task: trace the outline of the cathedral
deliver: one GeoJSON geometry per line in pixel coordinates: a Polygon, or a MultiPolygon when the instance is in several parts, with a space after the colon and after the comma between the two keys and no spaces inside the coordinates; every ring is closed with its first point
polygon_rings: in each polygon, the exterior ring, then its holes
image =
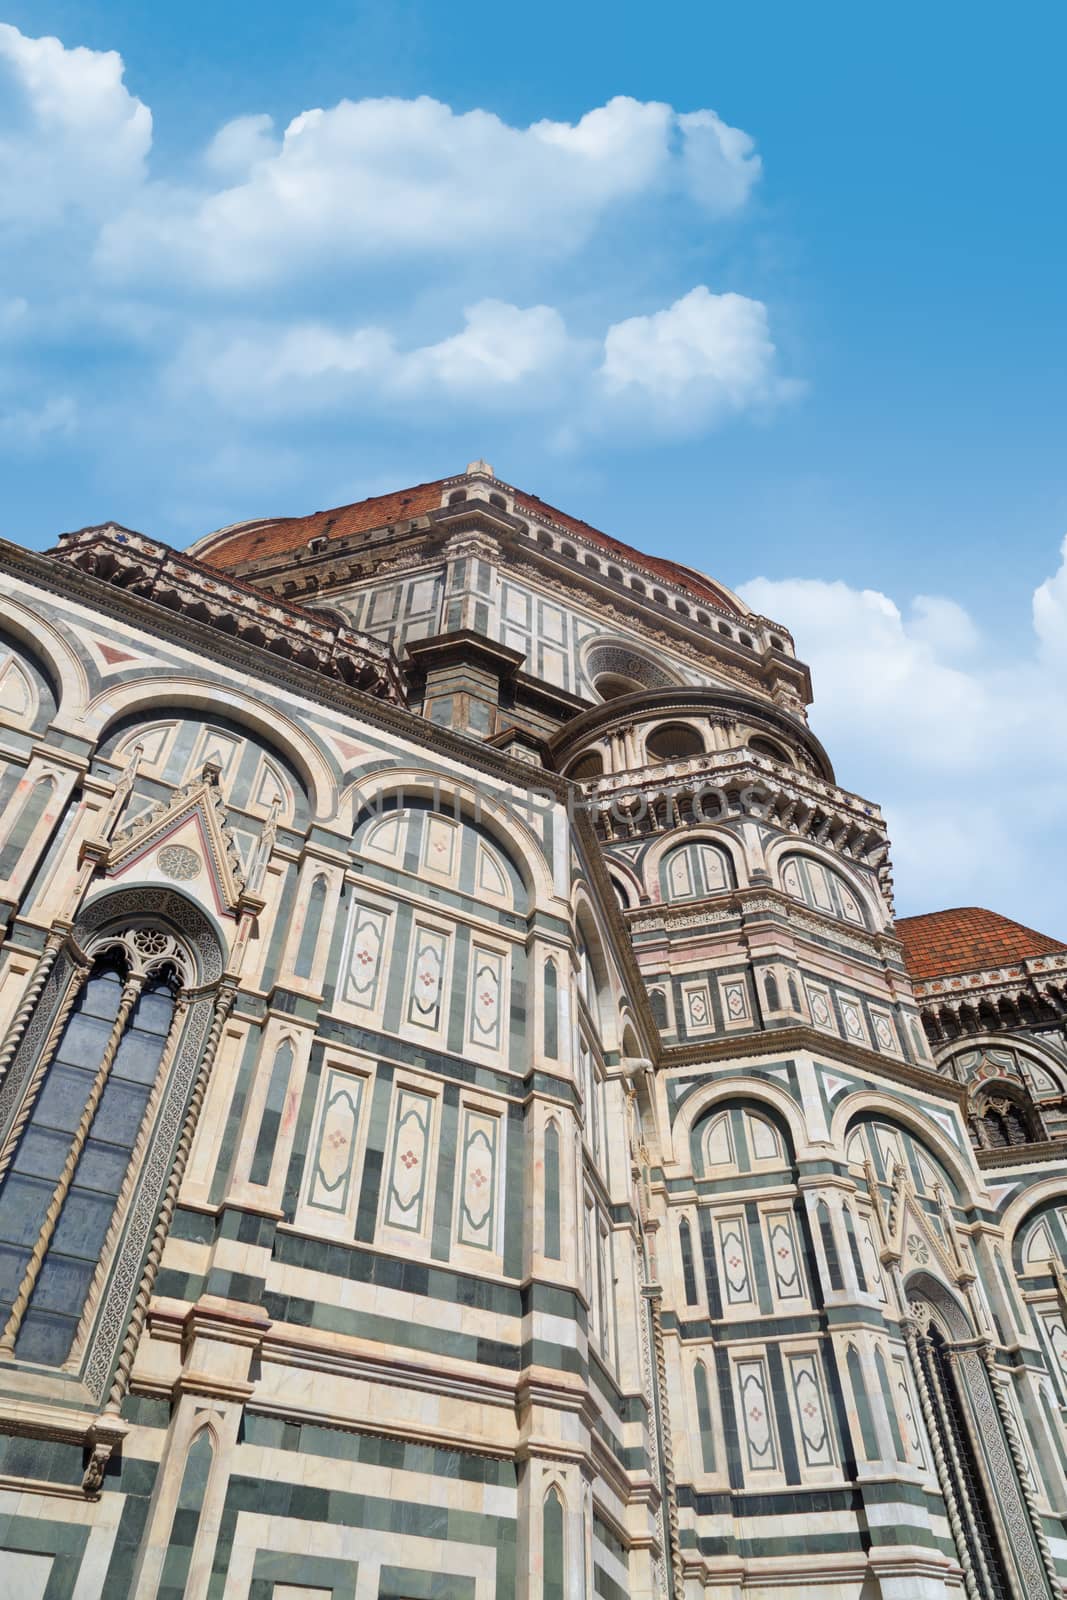
{"type": "Polygon", "coordinates": [[[1055,1600],[1067,1588],[1067,945],[979,907],[894,920],[890,842],[879,806],[844,787],[807,720],[813,685],[789,632],[698,570],[633,549],[473,464],[456,476],[307,516],[247,520],[180,550],[110,522],[64,535],[43,555],[6,543],[0,611],[0,1597],[36,1600],[1055,1600]]]}

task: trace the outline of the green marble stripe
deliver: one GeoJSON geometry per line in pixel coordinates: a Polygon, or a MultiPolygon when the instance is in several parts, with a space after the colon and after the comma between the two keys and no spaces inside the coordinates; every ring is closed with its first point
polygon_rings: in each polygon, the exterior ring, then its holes
{"type": "Polygon", "coordinates": [[[379,1063],[374,1083],[370,1117],[355,1231],[356,1240],[368,1242],[374,1238],[393,1085],[393,1072],[390,1066],[379,1063]]]}
{"type": "Polygon", "coordinates": [[[443,1091],[431,1246],[433,1260],[448,1261],[452,1240],[452,1224],[457,1158],[462,1159],[462,1154],[459,1150],[459,1090],[454,1084],[446,1084],[443,1091]]]}
{"type": "Polygon", "coordinates": [[[383,1009],[383,1027],[386,1033],[397,1035],[401,1033],[403,1028],[404,1001],[412,934],[413,912],[410,906],[401,902],[396,909],[393,947],[387,978],[385,1003],[383,1009]]]}
{"type": "MultiPolygon", "coordinates": [[[[456,1056],[420,1044],[415,1045],[405,1038],[338,1021],[319,1012],[316,1038],[325,1042],[337,1042],[389,1064],[406,1065],[437,1076],[476,1086],[493,1093],[515,1097],[528,1091],[530,1079],[521,1071],[510,1072],[507,1066],[481,1067],[456,1056]]],[[[565,1080],[548,1079],[559,1087],[545,1091],[576,1103],[576,1098],[565,1080]]]]}
{"type": "Polygon", "coordinates": [[[496,1551],[497,1580],[495,1588],[498,1600],[514,1594],[516,1527],[514,1519],[344,1491],[235,1475],[230,1479],[208,1589],[208,1600],[228,1600],[228,1573],[241,1511],[365,1530],[372,1534],[377,1531],[436,1541],[439,1550],[433,1571],[447,1570],[447,1543],[473,1544],[496,1551]]]}
{"type": "Polygon", "coordinates": [[[211,1436],[205,1428],[195,1436],[187,1455],[157,1589],[156,1600],[181,1600],[185,1594],[190,1567],[199,1532],[202,1507],[214,1454],[211,1436]]]}
{"type": "Polygon", "coordinates": [[[454,950],[450,988],[450,1002],[445,1002],[447,1010],[447,1050],[461,1056],[465,1048],[468,1001],[468,977],[471,943],[471,929],[461,925],[456,928],[453,942],[454,950]]]}
{"type": "Polygon", "coordinates": [[[270,990],[276,981],[280,967],[282,953],[289,929],[289,917],[286,909],[292,906],[296,884],[297,870],[296,864],[287,861],[278,893],[278,911],[271,933],[261,979],[262,988],[270,990]]]}
{"type": "Polygon", "coordinates": [[[519,1286],[502,1283],[494,1278],[482,1277],[341,1242],[324,1240],[286,1228],[278,1232],[273,1249],[273,1259],[281,1264],[307,1268],[333,1277],[398,1289],[407,1294],[490,1311],[518,1319],[523,1309],[519,1286]]]}
{"type": "Polygon", "coordinates": [[[524,1259],[524,1209],[523,1200],[524,1162],[526,1146],[526,1120],[534,1115],[532,1106],[526,1109],[512,1103],[507,1106],[504,1197],[504,1220],[503,1272],[507,1277],[518,1278],[522,1272],[524,1259]]]}
{"type": "Polygon", "coordinates": [[[475,1600],[476,1582],[473,1577],[463,1577],[444,1571],[432,1573],[416,1569],[384,1566],[380,1570],[378,1600],[475,1600]]]}
{"type": "Polygon", "coordinates": [[[307,1554],[295,1555],[289,1553],[260,1550],[255,1555],[252,1580],[247,1600],[273,1600],[276,1585],[290,1585],[298,1589],[311,1588],[330,1596],[330,1600],[354,1600],[358,1575],[358,1562],[307,1554]]]}
{"type": "Polygon", "coordinates": [[[283,1191],[282,1208],[288,1222],[294,1217],[303,1182],[326,1048],[317,1039],[312,1046],[298,1111],[293,1144],[283,1191]]]}
{"type": "Polygon", "coordinates": [[[421,1445],[377,1435],[346,1431],[341,1428],[309,1423],[297,1423],[248,1411],[244,1421],[244,1439],[249,1444],[311,1456],[474,1483],[509,1489],[517,1488],[517,1468],[513,1462],[427,1445],[421,1445]]]}
{"type": "Polygon", "coordinates": [[[237,1080],[227,1116],[218,1158],[209,1191],[209,1203],[219,1205],[228,1186],[240,1126],[242,1120],[255,1061],[261,1041],[262,1030],[252,1026],[248,1031],[237,1074],[237,1080]]]}
{"type": "MultiPolygon", "coordinates": [[[[419,1324],[410,1320],[363,1312],[328,1303],[275,1294],[268,1289],[261,1298],[273,1320],[366,1339],[396,1347],[462,1359],[514,1371],[522,1365],[519,1347],[507,1342],[419,1324]]],[[[542,1364],[562,1370],[575,1370],[571,1363],[575,1353],[550,1344],[537,1344],[537,1358],[542,1364]]]]}
{"type": "Polygon", "coordinates": [[[249,1182],[260,1187],[268,1184],[289,1082],[294,1062],[294,1048],[291,1039],[285,1039],[276,1049],[270,1070],[266,1095],[249,1172],[249,1182]]]}

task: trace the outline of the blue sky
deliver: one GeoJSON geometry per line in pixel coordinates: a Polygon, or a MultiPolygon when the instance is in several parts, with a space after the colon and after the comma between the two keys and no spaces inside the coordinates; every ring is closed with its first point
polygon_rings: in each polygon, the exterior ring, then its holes
{"type": "Polygon", "coordinates": [[[1067,665],[1064,252],[1062,62],[1067,26],[1057,6],[791,6],[621,5],[349,4],[148,7],[38,2],[0,10],[0,533],[42,547],[63,530],[110,516],[177,544],[243,515],[303,511],[450,472],[481,454],[504,476],[629,541],[701,565],[790,626],[817,676],[813,719],[845,784],[885,803],[894,830],[899,911],[982,902],[1067,938],[1061,817],[1067,770],[1067,718],[1057,686],[1067,665]]]}

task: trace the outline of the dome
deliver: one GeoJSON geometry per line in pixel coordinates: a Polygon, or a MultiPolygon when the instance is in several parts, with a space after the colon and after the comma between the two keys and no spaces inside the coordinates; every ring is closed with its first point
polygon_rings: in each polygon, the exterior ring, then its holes
{"type": "Polygon", "coordinates": [[[896,920],[896,931],[902,942],[908,971],[915,982],[925,982],[943,977],[990,969],[1046,955],[1067,951],[1067,945],[990,910],[976,907],[961,907],[896,920]]]}

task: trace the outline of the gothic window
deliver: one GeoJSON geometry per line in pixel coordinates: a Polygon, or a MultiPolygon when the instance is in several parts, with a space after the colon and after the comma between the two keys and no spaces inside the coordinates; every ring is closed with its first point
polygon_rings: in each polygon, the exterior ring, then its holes
{"type": "Polygon", "coordinates": [[[1026,1106],[1013,1094],[992,1092],[980,1098],[970,1120],[973,1137],[979,1148],[1004,1149],[1027,1144],[1043,1138],[1036,1114],[1032,1107],[1026,1106]]]}
{"type": "Polygon", "coordinates": [[[564,1600],[565,1549],[564,1540],[564,1507],[558,1490],[553,1486],[545,1497],[543,1509],[542,1560],[542,1600],[564,1600]]]}
{"type": "Polygon", "coordinates": [[[776,977],[772,971],[765,976],[764,983],[767,1006],[769,1010],[775,1011],[780,1009],[781,1005],[779,989],[776,977]]]}
{"type": "Polygon", "coordinates": [[[660,888],[662,901],[669,904],[679,900],[698,899],[735,886],[732,864],[726,852],[705,840],[676,847],[663,857],[660,868],[660,888]]]}
{"type": "Polygon", "coordinates": [[[832,1290],[839,1291],[843,1289],[844,1285],[833,1226],[829,1208],[825,1201],[820,1199],[816,1206],[816,1215],[828,1273],[829,1283],[832,1290]]]}
{"type": "Polygon", "coordinates": [[[111,1250],[121,1216],[131,1161],[163,1070],[171,1057],[184,1010],[180,989],[187,975],[186,958],[174,939],[160,930],[142,927],[103,941],[84,977],[67,990],[71,1008],[49,1053],[28,1075],[0,1157],[0,1349],[30,1361],[59,1366],[70,1358],[81,1322],[111,1250]]]}
{"type": "Polygon", "coordinates": [[[683,1217],[679,1224],[679,1243],[682,1262],[686,1305],[696,1305],[698,1300],[691,1232],[689,1221],[683,1217]]]}
{"type": "Polygon", "coordinates": [[[830,916],[835,916],[860,926],[866,926],[866,919],[858,898],[842,876],[831,868],[805,855],[791,854],[784,857],[781,864],[780,879],[783,890],[791,897],[830,916]]]}

